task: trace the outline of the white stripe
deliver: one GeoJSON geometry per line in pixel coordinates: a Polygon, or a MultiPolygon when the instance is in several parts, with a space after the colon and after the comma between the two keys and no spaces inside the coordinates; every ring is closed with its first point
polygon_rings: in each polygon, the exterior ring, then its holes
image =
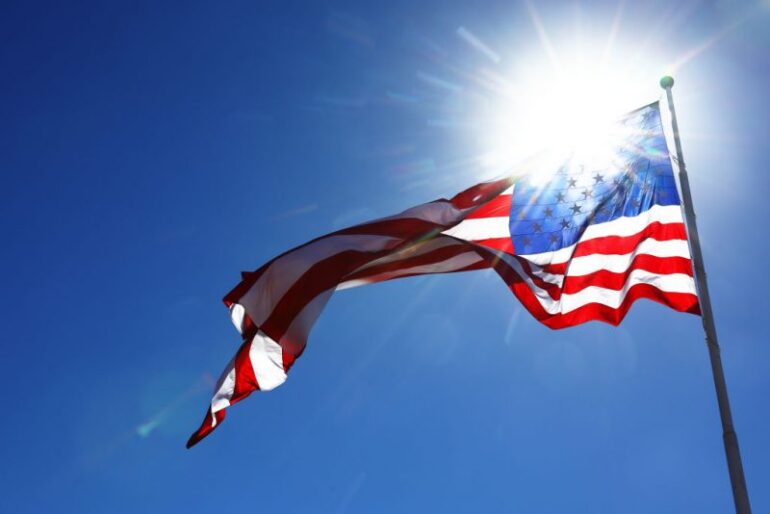
{"type": "Polygon", "coordinates": [[[262,332],[258,331],[251,343],[249,351],[249,358],[260,390],[265,391],[271,390],[280,385],[286,380],[286,374],[283,367],[282,349],[281,346],[262,332]]]}
{"type": "Polygon", "coordinates": [[[658,222],[665,224],[672,223],[683,223],[680,206],[676,205],[670,206],[663,206],[655,205],[649,210],[634,217],[623,217],[607,222],[589,225],[581,236],[578,243],[555,251],[532,254],[521,254],[529,261],[541,265],[563,263],[569,261],[577,244],[600,237],[613,236],[625,237],[640,233],[651,223],[658,222]]]}
{"type": "Polygon", "coordinates": [[[226,373],[222,375],[219,381],[214,395],[211,401],[212,427],[216,426],[217,421],[216,420],[215,413],[228,407],[234,391],[235,377],[234,358],[225,369],[226,373]]]}
{"type": "Polygon", "coordinates": [[[231,320],[238,332],[242,334],[243,332],[243,323],[245,312],[243,306],[237,303],[233,303],[230,308],[231,320]]]}
{"type": "Polygon", "coordinates": [[[454,227],[443,232],[443,234],[470,241],[475,241],[496,238],[510,238],[509,217],[489,217],[487,218],[476,218],[464,220],[454,227]]]}

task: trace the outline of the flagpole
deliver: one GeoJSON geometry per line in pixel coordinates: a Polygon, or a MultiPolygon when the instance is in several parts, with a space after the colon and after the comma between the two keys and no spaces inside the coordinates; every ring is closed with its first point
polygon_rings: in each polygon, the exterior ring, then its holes
{"type": "Polygon", "coordinates": [[[670,112],[677,157],[678,173],[683,203],[683,208],[692,255],[692,259],[706,342],[710,358],[723,432],[723,437],[736,514],[750,514],[751,510],[738,442],[737,435],[734,428],[715,325],[696,222],[691,193],[680,140],[678,124],[672,97],[673,78],[665,75],[660,81],[660,85],[666,92],[670,112]]]}

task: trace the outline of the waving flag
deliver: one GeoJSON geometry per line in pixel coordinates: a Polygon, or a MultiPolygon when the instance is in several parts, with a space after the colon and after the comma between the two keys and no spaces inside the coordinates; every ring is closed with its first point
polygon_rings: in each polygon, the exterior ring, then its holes
{"type": "Polygon", "coordinates": [[[700,314],[680,202],[657,102],[624,116],[609,134],[605,156],[571,154],[553,170],[544,169],[473,186],[448,200],[442,199],[407,210],[401,214],[330,233],[278,256],[255,271],[243,274],[242,281],[223,299],[244,341],[218,382],[202,426],[189,438],[188,448],[197,443],[223,421],[226,408],[258,390],[271,390],[284,382],[291,367],[304,350],[311,327],[335,290],[409,276],[493,268],[527,309],[538,320],[552,328],[563,328],[595,319],[618,325],[636,299],[648,298],[680,311],[700,314]]]}

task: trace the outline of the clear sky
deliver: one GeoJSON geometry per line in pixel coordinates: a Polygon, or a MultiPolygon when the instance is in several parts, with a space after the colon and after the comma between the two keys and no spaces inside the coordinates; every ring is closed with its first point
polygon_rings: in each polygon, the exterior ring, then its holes
{"type": "Polygon", "coordinates": [[[0,196],[2,354],[0,372],[5,417],[0,427],[0,511],[9,513],[264,512],[308,513],[481,512],[562,513],[724,513],[732,508],[716,402],[699,319],[642,300],[618,329],[597,323],[554,332],[533,321],[497,277],[485,272],[411,279],[341,292],[334,297],[310,337],[309,347],[281,389],[257,394],[230,410],[226,425],[189,452],[183,445],[204,414],[214,380],[240,343],[220,299],[245,271],[314,236],[456,192],[495,173],[501,162],[532,150],[524,112],[504,108],[507,91],[516,91],[520,105],[538,105],[538,91],[579,88],[571,78],[601,62],[625,85],[613,89],[613,99],[630,109],[657,99],[661,72],[674,71],[677,103],[730,391],[754,512],[770,512],[770,350],[767,339],[770,169],[770,4],[724,0],[695,2],[440,2],[406,2],[5,2],[0,15],[0,196]],[[543,71],[545,65],[570,71],[556,80],[543,71]]]}

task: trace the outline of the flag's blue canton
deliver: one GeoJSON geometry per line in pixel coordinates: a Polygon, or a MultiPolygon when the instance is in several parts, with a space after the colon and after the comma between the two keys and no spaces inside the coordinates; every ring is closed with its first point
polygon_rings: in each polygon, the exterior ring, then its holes
{"type": "Polygon", "coordinates": [[[575,244],[588,225],[605,222],[624,216],[635,216],[655,205],[676,205],[680,203],[660,117],[659,104],[655,103],[628,114],[619,124],[620,139],[615,146],[613,164],[602,167],[589,167],[573,159],[563,165],[554,176],[539,184],[538,177],[520,180],[514,186],[510,216],[510,230],[515,253],[526,254],[557,250],[575,244]]]}

